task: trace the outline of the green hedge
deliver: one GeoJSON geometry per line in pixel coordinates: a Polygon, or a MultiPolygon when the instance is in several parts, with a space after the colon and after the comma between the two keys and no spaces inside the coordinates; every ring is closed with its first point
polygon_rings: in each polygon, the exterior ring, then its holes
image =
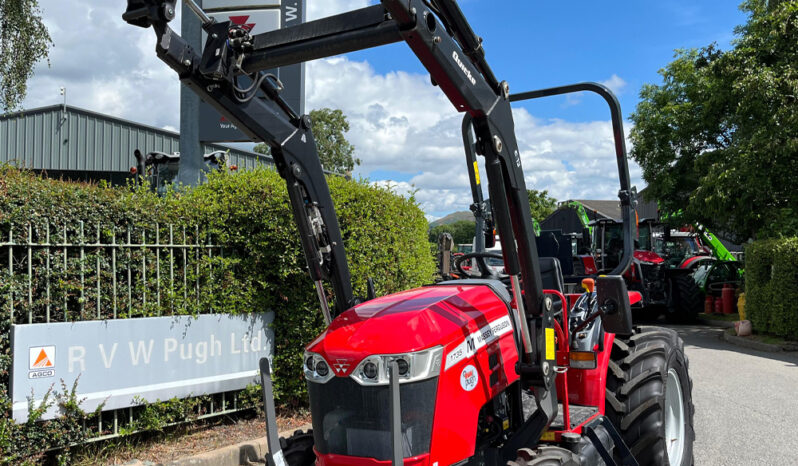
{"type": "MultiPolygon", "coordinates": [[[[224,256],[206,260],[203,266],[212,266],[215,286],[196,306],[176,307],[176,313],[204,312],[209,308],[235,313],[273,309],[276,313],[274,327],[276,338],[274,377],[276,398],[283,407],[306,404],[305,385],[301,370],[303,347],[323,329],[322,318],[292,218],[284,182],[275,171],[263,168],[235,173],[213,173],[206,184],[199,187],[158,197],[145,188],[115,188],[104,185],[65,182],[46,179],[6,166],[0,166],[0,229],[5,236],[11,225],[17,225],[14,234],[18,239],[26,233],[20,227],[32,223],[35,237],[43,234],[45,224],[69,224],[73,235],[78,219],[88,224],[103,223],[103,235],[109,235],[112,228],[122,231],[129,227],[154,234],[155,224],[193,227],[197,224],[228,252],[224,256]]],[[[356,294],[366,295],[366,278],[373,277],[378,294],[391,293],[430,282],[435,272],[434,261],[427,244],[427,223],[415,200],[403,198],[390,190],[366,183],[332,176],[329,182],[341,225],[356,294]]],[[[85,416],[76,406],[66,418],[54,421],[16,425],[9,420],[10,402],[7,394],[11,356],[8,337],[11,323],[6,298],[9,289],[19,285],[0,272],[0,453],[0,461],[29,456],[47,447],[63,446],[80,440],[79,426],[85,416]]],[[[164,299],[160,309],[152,302],[120,317],[140,317],[170,313],[171,300],[164,299]]],[[[21,308],[15,315],[17,322],[27,322],[28,311],[34,314],[34,321],[43,322],[41,301],[34,300],[34,306],[28,309],[21,308]]],[[[69,320],[94,319],[96,308],[82,314],[68,313],[69,320]]],[[[56,402],[71,406],[67,389],[56,402]]],[[[77,293],[76,289],[66,286],[63,293],[77,293]]],[[[105,309],[100,309],[102,317],[109,315],[105,309]]]]}
{"type": "Polygon", "coordinates": [[[757,241],[747,246],[745,250],[746,258],[746,315],[751,321],[755,330],[772,334],[790,339],[798,340],[798,268],[798,238],[788,238],[757,241]]]}

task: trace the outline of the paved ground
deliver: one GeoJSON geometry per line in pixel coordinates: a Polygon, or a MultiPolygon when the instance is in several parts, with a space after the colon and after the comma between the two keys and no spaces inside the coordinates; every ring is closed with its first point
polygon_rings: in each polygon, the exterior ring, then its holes
{"type": "Polygon", "coordinates": [[[718,330],[705,327],[672,326],[683,336],[690,365],[690,371],[694,382],[693,397],[696,409],[695,424],[696,431],[695,462],[696,466],[767,465],[798,465],[798,352],[765,353],[737,347],[717,338],[718,330]]]}

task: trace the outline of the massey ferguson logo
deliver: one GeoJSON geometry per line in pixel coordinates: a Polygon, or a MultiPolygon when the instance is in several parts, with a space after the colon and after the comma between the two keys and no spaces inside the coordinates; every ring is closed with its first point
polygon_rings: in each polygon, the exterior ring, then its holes
{"type": "Polygon", "coordinates": [[[349,369],[350,365],[347,359],[336,359],[336,361],[333,365],[335,369],[339,374],[343,374],[344,373],[349,369]]]}
{"type": "Polygon", "coordinates": [[[454,60],[466,76],[469,81],[472,85],[476,85],[476,79],[472,76],[471,72],[461,60],[457,52],[453,50],[452,55],[454,60]]]}
{"type": "Polygon", "coordinates": [[[250,17],[249,15],[241,15],[239,16],[229,16],[229,20],[230,20],[232,24],[239,26],[248,32],[251,32],[255,25],[255,23],[247,23],[250,17]]]}

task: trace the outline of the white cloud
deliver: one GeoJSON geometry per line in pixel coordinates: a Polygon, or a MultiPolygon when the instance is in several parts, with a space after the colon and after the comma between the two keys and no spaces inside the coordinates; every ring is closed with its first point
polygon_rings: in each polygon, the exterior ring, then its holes
{"type": "MultiPolygon", "coordinates": [[[[467,208],[471,201],[460,132],[461,114],[457,113],[438,87],[431,86],[428,75],[401,71],[379,73],[368,63],[337,57],[308,63],[306,88],[308,108],[332,107],[342,109],[349,118],[351,129],[348,136],[363,164],[356,173],[366,176],[378,169],[403,173],[393,188],[402,193],[413,192],[427,214],[436,217],[467,208]]],[[[129,26],[120,19],[124,4],[94,0],[41,0],[44,17],[55,42],[51,55],[52,67],[40,66],[29,84],[29,95],[25,102],[27,108],[60,103],[59,86],[66,86],[70,104],[156,126],[173,129],[179,127],[179,83],[176,76],[154,53],[155,39],[152,31],[129,26]]],[[[546,189],[556,198],[615,198],[618,188],[611,127],[608,121],[575,123],[561,120],[541,120],[520,107],[514,111],[518,139],[528,188],[546,189]]],[[[374,1],[367,0],[314,1],[310,3],[308,18],[317,18],[366,6],[374,1]]],[[[626,81],[614,74],[603,83],[617,92],[622,92],[626,81]]],[[[632,164],[632,177],[640,187],[640,169],[632,164]]]]}
{"type": "Polygon", "coordinates": [[[627,84],[627,82],[616,74],[613,74],[609,79],[599,82],[610,89],[614,93],[617,95],[621,94],[624,90],[627,84]]]}
{"type": "MultiPolygon", "coordinates": [[[[614,74],[609,78],[598,83],[601,84],[609,88],[616,96],[620,95],[624,92],[627,82],[616,74],[614,74]]],[[[568,107],[578,105],[582,103],[582,99],[585,93],[580,91],[579,93],[569,94],[565,94],[565,100],[562,107],[568,107]]]]}

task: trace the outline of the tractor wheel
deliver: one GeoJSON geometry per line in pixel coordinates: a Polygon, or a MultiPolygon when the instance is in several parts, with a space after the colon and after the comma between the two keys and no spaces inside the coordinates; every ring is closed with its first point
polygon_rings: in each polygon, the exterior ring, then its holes
{"type": "Polygon", "coordinates": [[[518,458],[514,461],[509,461],[506,466],[580,466],[580,460],[578,456],[566,449],[553,446],[543,446],[534,450],[526,448],[518,450],[518,458]]]}
{"type": "Polygon", "coordinates": [[[669,321],[676,323],[690,323],[695,321],[698,313],[702,310],[703,300],[701,291],[691,275],[676,275],[670,279],[670,289],[672,294],[671,303],[667,315],[669,321]]]}
{"type": "Polygon", "coordinates": [[[693,464],[693,443],[695,436],[693,425],[692,381],[688,372],[688,362],[681,339],[676,332],[670,329],[655,327],[639,327],[631,337],[622,339],[616,336],[612,349],[607,378],[606,397],[606,415],[617,429],[641,466],[654,465],[689,466],[693,464]]]}
{"type": "Polygon", "coordinates": [[[298,430],[290,437],[286,438],[280,437],[280,444],[286,464],[289,466],[314,466],[316,458],[313,450],[314,442],[312,430],[305,432],[298,430]]]}

